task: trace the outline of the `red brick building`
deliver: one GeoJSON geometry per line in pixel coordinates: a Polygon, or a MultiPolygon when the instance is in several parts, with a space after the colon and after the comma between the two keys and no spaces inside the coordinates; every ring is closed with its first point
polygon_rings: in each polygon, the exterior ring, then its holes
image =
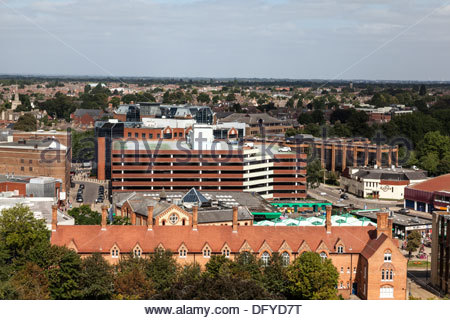
{"type": "Polygon", "coordinates": [[[195,212],[190,225],[155,225],[153,219],[148,219],[145,226],[106,225],[107,207],[103,207],[101,226],[57,226],[56,219],[52,225],[51,244],[65,246],[74,250],[84,258],[98,251],[112,264],[117,263],[122,255],[132,254],[138,257],[145,257],[151,255],[159,248],[172,251],[180,264],[197,263],[204,267],[212,255],[223,255],[231,259],[240,253],[249,252],[266,262],[275,251],[280,254],[286,265],[306,251],[317,252],[321,257],[331,259],[339,273],[338,288],[340,294],[347,299],[352,292],[361,298],[373,300],[380,299],[406,299],[406,282],[407,260],[398,249],[396,241],[392,239],[392,221],[388,219],[388,213],[378,213],[378,227],[364,226],[340,227],[331,225],[331,207],[327,211],[326,227],[296,227],[238,226],[237,210],[233,215],[232,226],[199,225],[195,212]]]}

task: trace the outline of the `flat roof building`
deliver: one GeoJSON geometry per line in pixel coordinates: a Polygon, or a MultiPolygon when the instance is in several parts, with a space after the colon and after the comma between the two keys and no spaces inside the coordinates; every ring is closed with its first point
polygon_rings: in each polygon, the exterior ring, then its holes
{"type": "Polygon", "coordinates": [[[405,208],[413,209],[413,210],[426,212],[430,213],[436,210],[442,210],[446,211],[448,206],[450,206],[450,174],[445,174],[407,187],[405,190],[405,208]]]}

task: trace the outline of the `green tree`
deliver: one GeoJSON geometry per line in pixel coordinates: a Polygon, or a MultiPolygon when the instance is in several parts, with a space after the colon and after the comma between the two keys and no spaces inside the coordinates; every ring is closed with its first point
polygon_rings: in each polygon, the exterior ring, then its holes
{"type": "Polygon", "coordinates": [[[11,263],[15,261],[24,259],[32,248],[41,244],[49,242],[50,233],[46,227],[44,220],[39,220],[35,219],[33,214],[28,206],[18,205],[12,208],[2,210],[0,217],[0,255],[2,255],[4,263],[11,263]]]}
{"type": "Polygon", "coordinates": [[[269,261],[268,265],[263,268],[263,276],[262,283],[269,292],[275,296],[284,297],[288,283],[287,275],[286,274],[287,266],[283,265],[282,257],[276,252],[274,252],[271,257],[269,261]]]}
{"type": "Polygon", "coordinates": [[[227,102],[231,102],[236,101],[236,97],[234,93],[230,93],[226,96],[226,100],[227,102]]]}
{"type": "Polygon", "coordinates": [[[207,93],[201,92],[197,97],[197,101],[201,103],[207,104],[210,103],[211,100],[209,95],[207,93]]]}
{"type": "Polygon", "coordinates": [[[316,159],[308,164],[307,167],[307,181],[308,187],[313,189],[317,188],[320,184],[321,181],[323,181],[323,171],[320,160],[316,159]]]}
{"type": "Polygon", "coordinates": [[[179,267],[176,261],[173,256],[172,252],[156,248],[154,254],[152,254],[146,267],[146,273],[148,277],[153,283],[153,288],[159,293],[169,289],[176,279],[179,267]]]}
{"type": "Polygon", "coordinates": [[[82,261],[80,281],[81,292],[83,299],[98,300],[111,299],[114,292],[114,279],[111,265],[98,253],[94,253],[93,255],[87,258],[82,261]]]}
{"type": "Polygon", "coordinates": [[[422,243],[422,237],[420,233],[418,231],[414,230],[415,231],[410,232],[408,236],[407,237],[407,241],[406,250],[408,251],[409,257],[410,258],[413,252],[414,252],[419,248],[422,243]]]}
{"type": "Polygon", "coordinates": [[[20,116],[16,123],[14,125],[14,130],[26,131],[28,132],[37,130],[37,121],[34,115],[30,113],[23,114],[25,115],[20,116]]]}
{"type": "Polygon", "coordinates": [[[25,266],[19,269],[12,277],[9,281],[15,293],[15,298],[22,300],[40,300],[49,299],[50,295],[48,287],[48,281],[46,276],[44,272],[40,267],[33,263],[27,262],[25,266]]]}
{"type": "Polygon", "coordinates": [[[67,213],[75,219],[75,224],[78,225],[100,225],[101,223],[101,215],[99,212],[95,211],[92,210],[89,205],[80,205],[82,206],[71,209],[67,213]]]}
{"type": "Polygon", "coordinates": [[[338,272],[332,263],[330,259],[322,259],[317,252],[305,252],[290,265],[287,269],[287,276],[288,282],[287,289],[289,297],[294,299],[309,300],[323,300],[338,299],[337,285],[339,276],[338,272]]]}
{"type": "Polygon", "coordinates": [[[77,101],[73,98],[59,92],[57,92],[54,97],[38,104],[39,110],[46,110],[47,114],[54,118],[65,119],[66,121],[70,121],[70,117],[71,113],[75,112],[78,106],[77,101]]]}
{"type": "Polygon", "coordinates": [[[124,299],[128,300],[133,299],[150,299],[155,293],[151,280],[146,276],[146,267],[148,263],[148,259],[143,259],[130,257],[126,257],[121,259],[119,263],[116,267],[116,273],[114,285],[115,285],[116,299],[124,299]]]}
{"type": "Polygon", "coordinates": [[[427,92],[426,86],[423,84],[420,86],[419,93],[420,96],[425,96],[427,92]]]}
{"type": "Polygon", "coordinates": [[[95,156],[94,149],[95,151],[95,143],[94,130],[79,131],[73,130],[71,132],[72,160],[72,162],[82,162],[93,161],[95,156]]]}

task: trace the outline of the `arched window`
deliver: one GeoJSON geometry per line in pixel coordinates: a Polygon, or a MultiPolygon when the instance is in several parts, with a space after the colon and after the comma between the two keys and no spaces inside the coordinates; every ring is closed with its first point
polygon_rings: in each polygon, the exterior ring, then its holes
{"type": "Polygon", "coordinates": [[[325,260],[327,257],[327,255],[323,250],[320,254],[320,257],[323,259],[321,260],[325,260]]]}
{"type": "Polygon", "coordinates": [[[179,257],[182,258],[186,258],[187,254],[187,250],[185,248],[181,248],[179,251],[179,257]]]}
{"type": "Polygon", "coordinates": [[[390,250],[386,250],[384,254],[384,262],[392,262],[392,254],[390,250]]]}
{"type": "Polygon", "coordinates": [[[162,220],[162,225],[165,226],[166,224],[166,220],[162,220]]]}
{"type": "Polygon", "coordinates": [[[134,257],[139,258],[140,258],[142,253],[141,249],[137,247],[137,248],[134,249],[133,254],[134,252],[134,257]]]}
{"type": "Polygon", "coordinates": [[[269,263],[270,258],[270,254],[266,251],[264,252],[263,252],[261,256],[261,260],[264,266],[267,266],[269,263]]]}
{"type": "Polygon", "coordinates": [[[222,252],[225,257],[229,258],[230,256],[230,250],[228,248],[224,248],[222,252]]]}
{"type": "Polygon", "coordinates": [[[186,225],[186,219],[182,219],[182,224],[183,226],[186,225]]]}
{"type": "Polygon", "coordinates": [[[113,246],[113,248],[111,250],[111,257],[114,258],[118,258],[119,256],[119,250],[117,246],[113,246]]]}
{"type": "Polygon", "coordinates": [[[289,253],[285,251],[286,252],[283,252],[281,256],[282,260],[283,267],[284,266],[288,266],[290,262],[290,257],[289,253]]]}
{"type": "Polygon", "coordinates": [[[205,248],[203,251],[203,257],[208,258],[210,258],[211,254],[211,250],[209,248],[205,248]]]}

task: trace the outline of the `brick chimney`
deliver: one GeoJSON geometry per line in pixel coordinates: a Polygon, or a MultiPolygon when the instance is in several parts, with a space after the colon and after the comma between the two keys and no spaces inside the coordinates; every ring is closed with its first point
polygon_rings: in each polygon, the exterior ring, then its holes
{"type": "Polygon", "coordinates": [[[390,237],[392,236],[392,224],[390,230],[389,227],[389,223],[393,223],[388,221],[388,212],[378,212],[377,215],[377,238],[383,233],[390,237]]]}
{"type": "Polygon", "coordinates": [[[326,219],[325,223],[326,231],[327,233],[331,233],[331,226],[332,226],[331,222],[332,206],[326,206],[326,219]]]}
{"type": "Polygon", "coordinates": [[[197,230],[198,224],[198,206],[193,206],[193,220],[192,222],[193,230],[197,230]]]}
{"type": "Polygon", "coordinates": [[[136,214],[133,210],[131,213],[131,225],[136,225],[136,214]]]}
{"type": "Polygon", "coordinates": [[[393,222],[393,218],[388,218],[388,228],[387,233],[388,237],[392,239],[392,234],[393,222]]]}
{"type": "Polygon", "coordinates": [[[101,230],[106,230],[107,220],[107,216],[108,206],[104,205],[103,205],[101,209],[102,209],[102,215],[101,226],[101,230]]]}
{"type": "Polygon", "coordinates": [[[238,228],[238,207],[233,207],[233,211],[232,224],[233,231],[234,233],[237,232],[238,228]]]}
{"type": "Polygon", "coordinates": [[[152,230],[153,224],[153,213],[154,207],[152,206],[148,206],[147,209],[148,214],[147,221],[147,230],[150,231],[152,230]]]}
{"type": "Polygon", "coordinates": [[[52,205],[52,226],[51,228],[52,232],[56,232],[57,226],[57,212],[58,206],[56,205],[52,205]]]}

